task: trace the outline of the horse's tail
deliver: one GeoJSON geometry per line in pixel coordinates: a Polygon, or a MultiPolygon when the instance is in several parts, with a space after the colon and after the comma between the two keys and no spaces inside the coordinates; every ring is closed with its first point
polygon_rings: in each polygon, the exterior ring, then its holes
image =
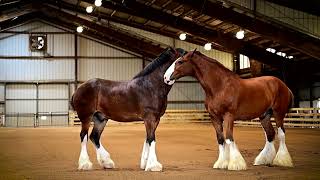
{"type": "Polygon", "coordinates": [[[74,110],[74,105],[73,100],[74,94],[73,94],[69,103],[70,103],[72,110],[74,110]]]}
{"type": "Polygon", "coordinates": [[[291,90],[289,88],[290,96],[290,102],[288,106],[289,106],[288,109],[289,112],[289,109],[294,107],[294,96],[291,90]]]}

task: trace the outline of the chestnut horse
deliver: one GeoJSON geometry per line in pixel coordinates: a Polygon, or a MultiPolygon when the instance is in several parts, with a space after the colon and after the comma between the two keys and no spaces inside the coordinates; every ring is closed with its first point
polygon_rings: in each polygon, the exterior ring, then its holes
{"type": "Polygon", "coordinates": [[[293,95],[289,88],[280,80],[275,77],[267,76],[248,79],[242,79],[236,74],[226,68],[216,60],[210,58],[197,51],[193,51],[188,53],[182,57],[177,59],[167,70],[164,77],[164,81],[168,84],[173,84],[175,80],[185,76],[193,76],[199,81],[206,94],[205,102],[205,106],[210,115],[214,127],[216,131],[217,139],[219,146],[219,156],[213,167],[214,168],[233,170],[246,170],[246,163],[234,142],[233,133],[234,120],[247,120],[259,117],[266,136],[266,143],[263,149],[255,159],[254,165],[274,165],[291,167],[293,166],[291,158],[285,143],[285,139],[284,118],[293,101],[293,95]],[[278,129],[279,149],[277,154],[274,145],[275,132],[270,120],[273,114],[278,129]],[[223,121],[225,121],[226,129],[226,137],[223,133],[223,121]]]}
{"type": "Polygon", "coordinates": [[[79,170],[88,170],[92,168],[92,164],[89,158],[86,147],[88,139],[88,131],[92,118],[94,123],[93,129],[90,135],[90,139],[96,147],[97,159],[102,168],[115,168],[114,163],[106,149],[101,145],[100,137],[109,118],[110,119],[121,122],[144,121],[146,132],[146,141],[144,142],[140,167],[146,171],[162,171],[162,165],[158,162],[155,150],[155,131],[158,125],[160,118],[165,112],[167,104],[167,96],[172,86],[163,83],[163,77],[164,73],[169,66],[179,57],[184,53],[184,50],[178,49],[167,48],[163,53],[146,67],[130,81],[122,82],[113,81],[101,79],[91,79],[81,85],[73,94],[71,103],[74,109],[77,113],[82,125],[80,136],[81,142],[81,150],[79,160],[79,170]]]}

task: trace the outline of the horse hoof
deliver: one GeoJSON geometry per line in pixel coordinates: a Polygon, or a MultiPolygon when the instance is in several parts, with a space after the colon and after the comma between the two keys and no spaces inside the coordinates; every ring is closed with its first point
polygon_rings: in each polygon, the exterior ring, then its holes
{"type": "Polygon", "coordinates": [[[227,169],[228,167],[229,162],[227,160],[221,161],[217,160],[214,165],[213,168],[216,169],[227,169]]]}
{"type": "Polygon", "coordinates": [[[115,168],[115,164],[111,158],[107,158],[109,159],[101,160],[99,162],[100,166],[105,169],[111,169],[115,168]]]}
{"type": "Polygon", "coordinates": [[[286,147],[282,146],[283,147],[279,147],[279,149],[276,155],[276,156],[273,161],[273,165],[287,167],[293,167],[293,165],[291,157],[286,147]]]}
{"type": "Polygon", "coordinates": [[[92,163],[89,161],[85,162],[79,163],[78,170],[91,170],[92,168],[92,163]]]}
{"type": "Polygon", "coordinates": [[[231,161],[229,161],[228,168],[228,170],[246,170],[247,168],[246,163],[242,157],[240,158],[238,158],[231,161]]]}
{"type": "Polygon", "coordinates": [[[142,160],[140,164],[140,168],[143,170],[146,168],[147,160],[142,160]]]}
{"type": "Polygon", "coordinates": [[[162,171],[162,164],[158,163],[160,162],[155,162],[153,163],[147,164],[146,169],[145,167],[145,171],[150,171],[157,172],[162,171]]]}
{"type": "Polygon", "coordinates": [[[280,156],[277,155],[275,159],[274,159],[272,164],[276,166],[289,167],[293,167],[292,159],[291,159],[290,155],[284,156],[286,155],[280,156]]]}

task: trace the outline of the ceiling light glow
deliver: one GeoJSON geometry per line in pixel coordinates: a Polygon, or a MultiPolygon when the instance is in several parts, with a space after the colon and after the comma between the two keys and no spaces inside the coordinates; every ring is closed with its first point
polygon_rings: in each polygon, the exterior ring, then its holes
{"type": "Polygon", "coordinates": [[[88,6],[86,9],[87,14],[88,13],[92,13],[93,11],[93,7],[92,6],[88,6]]]}
{"type": "Polygon", "coordinates": [[[207,43],[204,45],[204,49],[207,50],[211,50],[212,46],[212,43],[207,43]]]}
{"type": "Polygon", "coordinates": [[[76,30],[77,30],[78,34],[79,33],[83,32],[83,27],[82,26],[78,26],[76,30]]]}
{"type": "Polygon", "coordinates": [[[183,41],[184,40],[186,39],[187,34],[186,33],[182,33],[179,35],[179,39],[183,41]]]}
{"type": "Polygon", "coordinates": [[[239,39],[243,39],[244,37],[244,31],[242,30],[238,31],[236,34],[236,38],[239,39]]]}
{"type": "Polygon", "coordinates": [[[102,4],[102,0],[95,0],[95,4],[94,2],[95,6],[100,7],[102,4]]]}

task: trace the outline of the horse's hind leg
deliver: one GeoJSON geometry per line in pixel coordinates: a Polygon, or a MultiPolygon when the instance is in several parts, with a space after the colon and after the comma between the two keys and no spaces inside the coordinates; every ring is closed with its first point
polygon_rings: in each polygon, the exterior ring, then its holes
{"type": "Polygon", "coordinates": [[[110,154],[105,150],[100,141],[101,134],[103,131],[108,119],[106,119],[104,115],[100,112],[96,112],[93,116],[94,126],[92,131],[90,135],[90,139],[94,144],[96,148],[97,158],[98,161],[101,167],[108,169],[110,168],[114,168],[115,166],[113,161],[110,157],[110,154]]]}
{"type": "Polygon", "coordinates": [[[275,117],[276,125],[278,129],[278,136],[277,134],[279,141],[279,148],[277,153],[276,156],[273,161],[273,165],[289,167],[293,167],[293,165],[292,160],[285,143],[285,132],[284,125],[283,127],[284,121],[285,113],[275,113],[275,117]]]}
{"type": "Polygon", "coordinates": [[[272,115],[272,109],[269,109],[268,111],[264,113],[261,117],[259,117],[263,128],[265,132],[266,141],[265,145],[263,149],[255,159],[254,164],[255,165],[271,165],[275,157],[276,153],[275,147],[273,141],[274,143],[275,132],[270,120],[270,119],[272,115]]]}
{"type": "Polygon", "coordinates": [[[79,159],[78,164],[79,164],[78,169],[81,170],[90,170],[92,167],[92,163],[89,158],[87,151],[88,132],[90,125],[90,119],[89,117],[83,121],[82,120],[82,124],[81,122],[82,128],[80,133],[81,145],[81,150],[79,159]]]}

